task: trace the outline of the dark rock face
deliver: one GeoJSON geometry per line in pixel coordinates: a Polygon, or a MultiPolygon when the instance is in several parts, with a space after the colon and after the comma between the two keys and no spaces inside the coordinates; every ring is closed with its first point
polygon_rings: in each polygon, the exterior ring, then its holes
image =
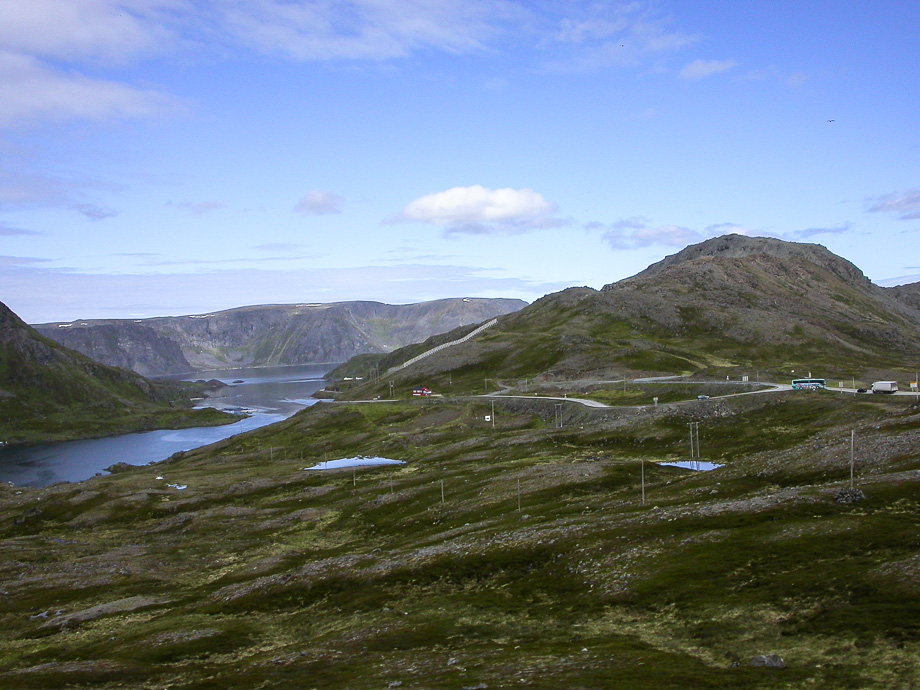
{"type": "Polygon", "coordinates": [[[139,321],[113,320],[47,324],[35,326],[42,334],[103,363],[128,368],[148,376],[179,373],[227,367],[281,365],[345,361],[357,354],[386,352],[465,325],[476,323],[521,309],[526,303],[520,300],[468,298],[440,300],[410,305],[390,305],[374,302],[253,306],[201,315],[153,318],[139,321]]]}
{"type": "Polygon", "coordinates": [[[179,373],[193,370],[178,343],[160,334],[152,328],[134,323],[117,324],[105,323],[90,327],[70,326],[43,329],[46,336],[69,348],[86,354],[96,360],[107,364],[133,370],[145,376],[174,372],[179,373]]]}

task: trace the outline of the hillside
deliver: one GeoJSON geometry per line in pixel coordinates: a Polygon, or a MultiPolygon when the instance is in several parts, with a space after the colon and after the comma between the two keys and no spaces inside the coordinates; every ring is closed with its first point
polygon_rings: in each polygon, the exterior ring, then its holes
{"type": "MultiPolygon", "coordinates": [[[[599,289],[573,288],[547,296],[518,312],[501,318],[496,326],[467,343],[443,351],[389,377],[401,389],[421,381],[434,388],[482,392],[485,378],[515,386],[525,379],[545,383],[576,378],[595,379],[698,373],[714,375],[770,375],[780,380],[811,371],[815,376],[869,379],[913,371],[920,356],[920,312],[909,288],[886,289],[873,285],[857,267],[820,246],[732,235],[691,246],[632,277],[599,289]]],[[[405,361],[433,341],[387,356],[387,364],[405,361]]],[[[354,394],[365,395],[372,390],[367,385],[354,394]]],[[[380,385],[371,392],[386,392],[380,385]]]]}
{"type": "Polygon", "coordinates": [[[15,442],[86,437],[163,427],[197,426],[232,421],[230,417],[212,410],[190,411],[190,389],[178,383],[152,383],[134,372],[102,365],[43,336],[27,325],[7,307],[0,302],[0,441],[15,442]]]}
{"type": "Polygon", "coordinates": [[[374,302],[252,306],[200,315],[132,320],[88,320],[37,325],[37,330],[45,336],[106,364],[128,368],[148,376],[230,367],[301,364],[319,362],[342,362],[358,354],[387,352],[463,325],[473,324],[522,308],[526,302],[510,299],[458,298],[404,305],[390,305],[374,302]]]}
{"type": "Polygon", "coordinates": [[[0,487],[0,571],[4,594],[0,603],[0,685],[4,688],[129,688],[378,690],[382,688],[629,688],[633,690],[840,688],[875,690],[920,687],[920,548],[917,537],[920,520],[920,411],[912,399],[827,393],[774,393],[668,405],[590,410],[570,402],[563,405],[564,426],[555,425],[553,401],[495,401],[495,427],[483,420],[492,411],[488,400],[316,405],[281,423],[174,457],[154,467],[136,467],[79,484],[20,490],[0,487]],[[723,465],[712,472],[694,472],[661,464],[687,458],[687,423],[699,420],[702,458],[723,465]],[[315,471],[302,469],[357,454],[404,460],[401,466],[315,471]],[[850,431],[856,436],[856,492],[848,492],[850,431]]]}

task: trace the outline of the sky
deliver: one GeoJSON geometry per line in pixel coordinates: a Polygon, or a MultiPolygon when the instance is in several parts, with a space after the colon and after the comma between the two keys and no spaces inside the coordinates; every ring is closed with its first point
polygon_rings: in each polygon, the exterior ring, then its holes
{"type": "Polygon", "coordinates": [[[854,263],[880,286],[920,281],[920,1],[744,0],[590,2],[566,0],[0,0],[0,299],[29,323],[204,313],[251,304],[376,300],[395,304],[464,296],[534,299],[570,286],[602,288],[694,243],[731,232],[821,244],[854,263]]]}

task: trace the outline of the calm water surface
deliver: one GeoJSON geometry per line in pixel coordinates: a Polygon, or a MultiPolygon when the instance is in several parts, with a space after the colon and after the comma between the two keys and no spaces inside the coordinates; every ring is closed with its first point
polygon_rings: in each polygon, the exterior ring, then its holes
{"type": "Polygon", "coordinates": [[[285,419],[301,409],[316,402],[310,395],[324,387],[323,376],[336,365],[330,363],[287,367],[273,367],[200,372],[189,378],[218,379],[231,386],[202,404],[225,410],[245,410],[251,415],[231,425],[145,432],[100,439],[44,444],[22,448],[0,448],[0,480],[26,486],[43,486],[62,481],[81,481],[102,472],[108,467],[120,461],[135,466],[164,460],[176,452],[189,450],[285,419]]]}

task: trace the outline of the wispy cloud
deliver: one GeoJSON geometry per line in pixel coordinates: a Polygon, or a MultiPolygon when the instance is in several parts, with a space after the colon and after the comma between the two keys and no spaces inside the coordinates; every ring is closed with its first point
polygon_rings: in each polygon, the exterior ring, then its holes
{"type": "Polygon", "coordinates": [[[728,222],[723,223],[713,224],[705,227],[703,234],[707,237],[712,237],[729,234],[749,235],[753,234],[751,230],[745,226],[736,223],[728,222]]]}
{"type": "MultiPolygon", "coordinates": [[[[12,269],[0,271],[0,293],[5,303],[29,323],[42,323],[80,318],[137,318],[176,314],[196,314],[248,304],[316,302],[368,299],[400,304],[464,295],[494,297],[520,297],[528,299],[564,288],[567,284],[496,275],[492,270],[460,265],[428,264],[373,265],[273,271],[250,268],[239,268],[128,274],[91,274],[32,265],[20,258],[12,269]]],[[[6,265],[0,256],[0,268],[6,265]]]]}
{"type": "Polygon", "coordinates": [[[703,236],[699,233],[688,228],[674,225],[652,225],[648,219],[640,217],[623,219],[608,225],[600,223],[591,223],[585,226],[588,230],[603,230],[602,238],[614,249],[621,250],[642,248],[657,245],[672,247],[682,247],[701,240],[703,236]]]}
{"type": "Polygon", "coordinates": [[[217,4],[216,11],[225,30],[237,40],[262,52],[299,60],[386,60],[406,57],[415,52],[430,49],[454,53],[481,52],[498,30],[499,20],[511,4],[481,0],[441,0],[437,2],[422,0],[348,0],[332,3],[320,2],[294,3],[277,0],[238,0],[238,2],[217,4]]]}
{"type": "Polygon", "coordinates": [[[683,67],[679,74],[683,79],[690,80],[698,80],[710,76],[728,71],[735,67],[737,63],[733,60],[706,60],[698,59],[683,67]]]}
{"type": "MultiPolygon", "coordinates": [[[[920,273],[914,273],[916,274],[911,274],[873,281],[878,285],[884,287],[893,287],[911,284],[920,282],[920,273]]],[[[906,267],[909,268],[917,268],[915,267],[906,267]]]]}
{"type": "Polygon", "coordinates": [[[50,263],[52,260],[46,258],[32,257],[4,256],[0,256],[0,267],[5,268],[30,267],[44,263],[50,263]]]}
{"type": "Polygon", "coordinates": [[[345,200],[343,197],[331,192],[319,190],[311,190],[305,194],[293,209],[296,212],[306,215],[319,215],[336,214],[341,213],[345,200]]]}
{"type": "Polygon", "coordinates": [[[561,4],[500,0],[347,0],[335,2],[276,0],[237,0],[233,2],[176,0],[3,0],[0,4],[0,126],[24,125],[49,120],[132,118],[157,118],[183,112],[187,103],[125,70],[144,61],[177,55],[193,60],[250,52],[292,61],[383,62],[408,59],[431,52],[490,55],[503,51],[512,39],[517,47],[528,49],[548,70],[560,72],[585,71],[613,65],[641,65],[696,42],[699,37],[680,31],[648,1],[606,3],[578,0],[561,4]]]}
{"type": "Polygon", "coordinates": [[[176,17],[187,16],[193,6],[185,0],[4,0],[0,5],[0,126],[30,124],[43,120],[61,121],[73,119],[103,120],[111,118],[148,118],[176,112],[184,107],[179,99],[147,85],[141,86],[98,74],[108,69],[115,69],[143,58],[168,52],[184,42],[179,30],[170,26],[176,17]]]}
{"type": "Polygon", "coordinates": [[[914,188],[901,192],[891,193],[878,197],[872,201],[868,208],[868,212],[880,212],[894,214],[901,220],[913,220],[920,219],[920,188],[914,188]]]}
{"type": "Polygon", "coordinates": [[[557,28],[552,38],[544,41],[547,46],[553,46],[562,55],[546,61],[545,66],[550,72],[586,72],[614,66],[639,66],[658,56],[677,51],[696,42],[699,37],[673,28],[670,19],[658,13],[651,3],[635,1],[620,3],[572,3],[565,6],[566,15],[558,20],[557,28]]]}
{"type": "Polygon", "coordinates": [[[0,223],[0,236],[39,236],[45,234],[39,232],[21,228],[9,226],[3,223],[0,223]]]}
{"type": "Polygon", "coordinates": [[[288,252],[297,251],[303,248],[304,245],[297,243],[267,243],[254,246],[253,248],[260,251],[273,252],[288,252]]]}
{"type": "Polygon", "coordinates": [[[203,201],[195,202],[185,200],[177,202],[171,201],[167,202],[167,206],[173,207],[177,209],[195,216],[200,216],[210,212],[227,208],[228,204],[218,201],[203,201]]]}
{"type": "Polygon", "coordinates": [[[118,211],[111,209],[101,207],[94,204],[82,203],[74,206],[74,209],[89,219],[94,221],[98,221],[113,217],[118,215],[118,211]]]}
{"type": "Polygon", "coordinates": [[[166,11],[187,9],[188,3],[181,0],[4,0],[0,5],[0,45],[6,50],[57,60],[83,59],[99,63],[121,63],[125,60],[159,52],[177,40],[176,34],[165,26],[166,11]]]}
{"type": "Polygon", "coordinates": [[[0,127],[42,120],[90,119],[153,117],[174,112],[180,108],[179,99],[151,89],[135,87],[114,81],[90,77],[69,71],[60,71],[30,56],[5,52],[0,49],[0,127]]]}
{"type": "Polygon", "coordinates": [[[783,236],[783,238],[795,241],[800,241],[823,235],[837,235],[846,233],[852,228],[852,224],[848,223],[842,225],[830,227],[814,227],[806,228],[790,232],[783,236]]]}
{"type": "Polygon", "coordinates": [[[516,232],[561,226],[566,222],[556,216],[558,207],[533,190],[507,188],[492,190],[479,185],[467,187],[457,187],[441,192],[426,195],[411,202],[390,222],[415,221],[441,225],[447,235],[466,234],[486,234],[516,232]]]}

